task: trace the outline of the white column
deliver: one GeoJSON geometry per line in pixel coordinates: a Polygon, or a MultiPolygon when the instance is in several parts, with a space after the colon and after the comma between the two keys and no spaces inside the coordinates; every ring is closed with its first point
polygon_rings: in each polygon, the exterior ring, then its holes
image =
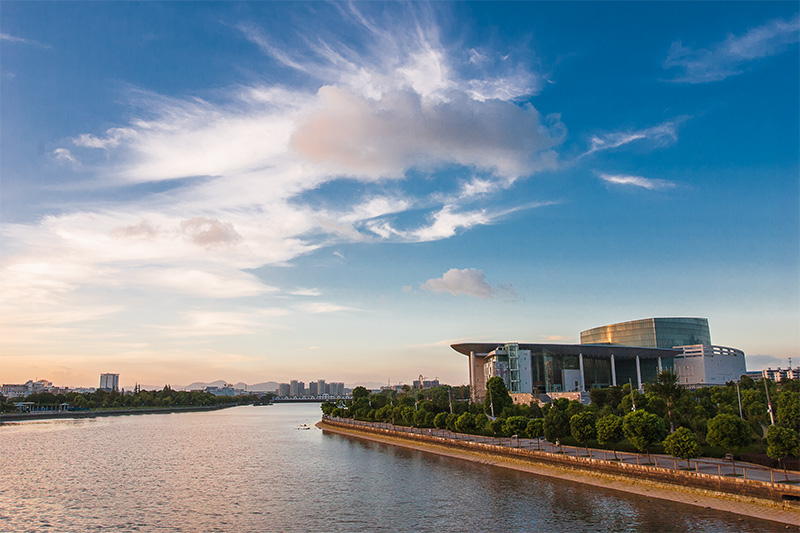
{"type": "Polygon", "coordinates": [[[581,376],[580,386],[580,390],[581,392],[585,391],[585,385],[584,366],[582,353],[579,353],[579,365],[581,376]]]}
{"type": "Polygon", "coordinates": [[[477,390],[476,392],[476,383],[474,373],[474,352],[470,350],[469,359],[469,377],[470,383],[471,399],[474,404],[477,400],[476,399],[477,390]]]}
{"type": "Polygon", "coordinates": [[[662,360],[660,356],[658,358],[658,371],[660,374],[663,370],[662,365],[662,360]]]}
{"type": "Polygon", "coordinates": [[[611,354],[611,368],[612,382],[612,386],[616,386],[617,384],[616,374],[615,369],[615,359],[614,354],[611,354]]]}
{"type": "Polygon", "coordinates": [[[636,357],[636,363],[638,390],[641,390],[642,386],[640,359],[638,355],[636,357]]]}

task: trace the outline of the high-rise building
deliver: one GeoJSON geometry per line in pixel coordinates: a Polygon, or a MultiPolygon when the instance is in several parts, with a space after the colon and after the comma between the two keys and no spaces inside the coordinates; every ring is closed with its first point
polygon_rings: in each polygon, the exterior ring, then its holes
{"type": "Polygon", "coordinates": [[[110,392],[119,390],[119,374],[113,373],[104,373],[100,375],[100,382],[99,389],[104,390],[110,392]]]}
{"type": "Polygon", "coordinates": [[[290,396],[290,384],[286,383],[280,383],[278,387],[278,395],[281,397],[286,397],[290,396]]]}
{"type": "Polygon", "coordinates": [[[291,380],[289,386],[289,396],[291,397],[295,397],[299,395],[298,391],[299,391],[298,381],[296,380],[291,380]]]}
{"type": "Polygon", "coordinates": [[[322,379],[321,379],[317,381],[318,385],[318,394],[321,395],[327,394],[328,392],[326,384],[326,380],[322,379]]]}
{"type": "Polygon", "coordinates": [[[313,381],[309,383],[308,390],[308,394],[311,396],[317,396],[318,394],[318,382],[313,381]]]}

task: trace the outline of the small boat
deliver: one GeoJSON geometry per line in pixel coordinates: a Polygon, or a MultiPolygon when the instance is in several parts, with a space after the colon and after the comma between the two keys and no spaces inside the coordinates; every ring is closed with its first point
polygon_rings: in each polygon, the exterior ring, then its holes
{"type": "Polygon", "coordinates": [[[296,429],[303,430],[309,430],[311,429],[308,425],[304,423],[296,428],[296,429]]]}

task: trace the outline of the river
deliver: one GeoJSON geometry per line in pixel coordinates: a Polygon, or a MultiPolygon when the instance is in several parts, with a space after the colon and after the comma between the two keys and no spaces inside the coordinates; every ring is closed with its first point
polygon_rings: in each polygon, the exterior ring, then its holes
{"type": "Polygon", "coordinates": [[[327,433],[313,427],[320,415],[318,404],[285,404],[260,407],[246,406],[209,412],[158,414],[71,420],[32,421],[0,425],[0,532],[180,531],[203,532],[329,531],[334,532],[387,531],[697,531],[725,532],[786,530],[781,526],[700,508],[616,493],[499,468],[327,433]],[[297,429],[305,423],[311,430],[297,429]]]}

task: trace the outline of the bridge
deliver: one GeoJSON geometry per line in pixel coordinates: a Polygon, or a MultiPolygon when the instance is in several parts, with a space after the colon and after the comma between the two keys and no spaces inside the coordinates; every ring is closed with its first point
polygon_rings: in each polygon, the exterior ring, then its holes
{"type": "Polygon", "coordinates": [[[335,402],[341,400],[351,400],[353,396],[349,395],[336,396],[326,395],[321,396],[307,396],[285,397],[277,397],[273,398],[273,403],[320,403],[328,401],[335,402]]]}

